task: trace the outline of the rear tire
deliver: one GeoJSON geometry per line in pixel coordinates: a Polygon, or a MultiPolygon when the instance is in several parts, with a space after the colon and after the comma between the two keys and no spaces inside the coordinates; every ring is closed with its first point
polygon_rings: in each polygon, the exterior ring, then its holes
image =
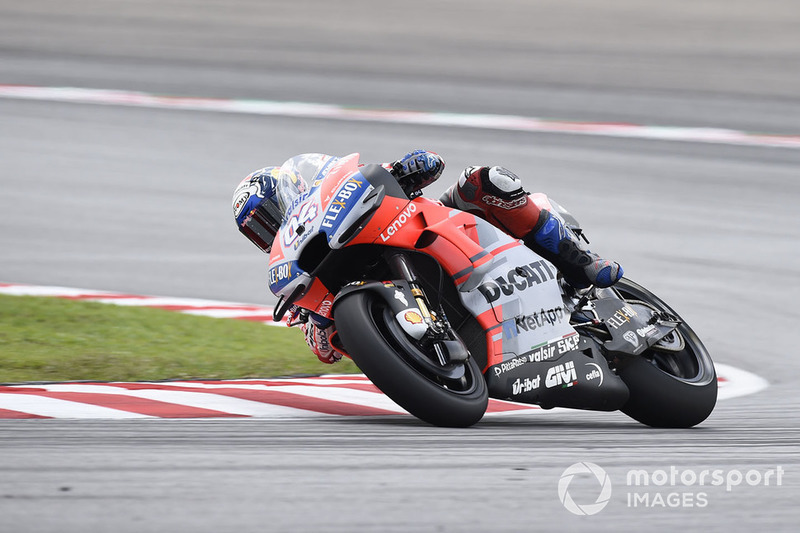
{"type": "Polygon", "coordinates": [[[463,364],[463,377],[453,380],[435,374],[415,362],[415,357],[425,357],[422,347],[400,329],[386,303],[373,293],[361,291],[346,296],[335,305],[335,319],[338,334],[345,348],[356,364],[379,389],[414,416],[433,425],[447,427],[467,427],[476,423],[484,416],[488,403],[488,390],[480,368],[471,355],[463,364]],[[413,350],[419,351],[415,354],[406,353],[413,350]]]}
{"type": "MultiPolygon", "coordinates": [[[[716,403],[718,384],[713,363],[705,347],[695,333],[686,323],[682,322],[677,329],[684,342],[683,346],[676,344],[677,349],[651,349],[621,365],[617,373],[630,389],[629,401],[620,409],[627,415],[644,424],[655,427],[686,428],[699,424],[709,416],[716,403]]],[[[677,314],[662,300],[645,288],[623,277],[613,288],[626,300],[637,300],[679,318],[677,314]]]]}

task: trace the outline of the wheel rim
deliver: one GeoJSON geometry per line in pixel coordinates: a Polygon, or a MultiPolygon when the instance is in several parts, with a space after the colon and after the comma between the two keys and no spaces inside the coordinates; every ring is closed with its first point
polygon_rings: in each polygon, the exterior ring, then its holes
{"type": "Polygon", "coordinates": [[[470,363],[471,358],[460,364],[452,364],[447,367],[437,367],[438,363],[434,363],[431,356],[425,352],[418,342],[408,336],[398,323],[388,307],[380,305],[376,302],[372,302],[370,316],[377,330],[400,358],[409,366],[429,381],[441,387],[451,393],[461,395],[470,395],[478,389],[477,379],[484,380],[480,374],[476,376],[470,363]]]}
{"type": "Polygon", "coordinates": [[[680,317],[675,311],[659,298],[645,289],[632,286],[621,282],[615,289],[619,296],[631,305],[642,305],[658,312],[665,312],[673,315],[681,321],[673,334],[673,338],[664,343],[660,343],[645,351],[641,356],[660,370],[674,378],[688,384],[702,386],[715,379],[715,374],[709,354],[695,333],[680,317]]]}

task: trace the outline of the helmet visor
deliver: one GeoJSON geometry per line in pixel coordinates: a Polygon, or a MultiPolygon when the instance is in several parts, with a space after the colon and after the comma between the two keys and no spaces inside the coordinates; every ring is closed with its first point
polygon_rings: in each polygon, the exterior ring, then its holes
{"type": "Polygon", "coordinates": [[[240,231],[252,242],[264,252],[269,253],[271,249],[274,239],[281,225],[282,217],[281,211],[275,203],[269,199],[260,203],[258,207],[254,209],[239,227],[240,231]]]}

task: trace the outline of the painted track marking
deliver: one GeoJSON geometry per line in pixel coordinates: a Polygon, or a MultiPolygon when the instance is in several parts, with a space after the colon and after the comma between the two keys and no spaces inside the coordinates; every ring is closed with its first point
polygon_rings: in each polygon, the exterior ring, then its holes
{"type": "Polygon", "coordinates": [[[0,98],[100,105],[110,105],[157,109],[165,109],[336,120],[373,122],[481,129],[655,140],[800,149],[800,135],[786,135],[755,133],[740,130],[702,127],[679,127],[618,123],[567,121],[511,115],[454,113],[355,108],[329,104],[258,100],[166,96],[143,92],[86,88],[30,86],[0,84],[0,98]]]}
{"type": "Polygon", "coordinates": [[[286,326],[286,319],[279,322],[272,321],[273,307],[264,305],[239,303],[197,299],[135,295],[103,291],[53,286],[42,286],[6,283],[0,283],[0,294],[23,296],[43,296],[94,302],[123,306],[136,306],[160,309],[207,317],[237,319],[260,322],[274,326],[286,326]]]}
{"type": "MultiPolygon", "coordinates": [[[[0,386],[0,419],[39,418],[110,419],[133,418],[198,418],[245,417],[270,419],[314,417],[334,415],[347,416],[406,415],[405,411],[384,395],[362,375],[330,375],[319,377],[252,380],[199,381],[24,384],[0,386]]],[[[724,400],[757,392],[767,386],[766,381],[748,372],[718,363],[717,368],[720,379],[719,399],[724,400]]],[[[544,410],[540,407],[490,399],[487,417],[503,414],[567,415],[574,410],[566,409],[544,410]]]]}
{"type": "MultiPolygon", "coordinates": [[[[115,383],[61,383],[0,385],[0,419],[39,418],[84,418],[107,419],[132,418],[210,418],[227,417],[292,418],[329,415],[350,416],[405,415],[405,411],[382,393],[364,375],[330,375],[321,377],[291,378],[115,383]]],[[[144,296],[93,290],[0,283],[0,294],[56,297],[115,305],[151,307],[218,318],[254,320],[272,325],[282,325],[271,320],[272,307],[258,305],[197,299],[144,296]]],[[[749,372],[723,364],[716,364],[719,381],[719,400],[725,400],[758,392],[768,386],[766,380],[749,372]]],[[[573,411],[566,409],[543,410],[539,407],[491,399],[486,415],[535,413],[541,415],[552,413],[563,415],[573,411]]]]}

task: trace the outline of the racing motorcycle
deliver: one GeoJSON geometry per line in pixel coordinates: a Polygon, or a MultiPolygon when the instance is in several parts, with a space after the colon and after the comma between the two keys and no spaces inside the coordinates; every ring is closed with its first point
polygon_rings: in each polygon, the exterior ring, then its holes
{"type": "MultiPolygon", "coordinates": [[[[713,364],[700,339],[672,308],[645,288],[624,277],[611,288],[576,289],[566,283],[554,266],[517,240],[479,217],[440,204],[402,186],[390,171],[379,165],[360,165],[358,153],[339,158],[318,154],[304,154],[288,160],[281,168],[277,186],[283,217],[269,255],[269,288],[279,298],[273,318],[280,321],[289,310],[301,308],[334,320],[337,332],[329,339],[336,349],[347,355],[381,391],[417,418],[437,426],[466,427],[477,423],[485,413],[489,397],[542,406],[621,412],[644,424],[656,427],[691,427],[706,419],[716,404],[717,380],[713,364]]],[[[575,217],[542,194],[530,198],[556,215],[575,235],[585,237],[575,217]]]]}

